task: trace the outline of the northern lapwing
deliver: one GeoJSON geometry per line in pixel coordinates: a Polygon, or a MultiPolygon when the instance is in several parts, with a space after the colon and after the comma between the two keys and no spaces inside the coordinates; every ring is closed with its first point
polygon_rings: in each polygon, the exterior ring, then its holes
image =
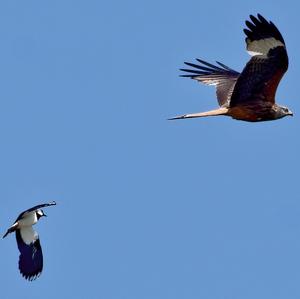
{"type": "Polygon", "coordinates": [[[43,259],[42,250],[37,232],[31,227],[38,222],[41,217],[46,216],[41,208],[56,205],[56,202],[52,202],[38,205],[31,208],[21,213],[18,217],[14,223],[7,231],[2,238],[5,238],[9,233],[16,232],[16,237],[18,248],[20,252],[19,261],[19,268],[20,272],[24,278],[30,281],[34,280],[39,277],[42,271],[43,267],[43,259]]]}

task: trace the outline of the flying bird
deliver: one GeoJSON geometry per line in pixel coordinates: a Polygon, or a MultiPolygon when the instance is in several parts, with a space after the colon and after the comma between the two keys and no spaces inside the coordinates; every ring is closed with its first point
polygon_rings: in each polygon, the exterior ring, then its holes
{"type": "Polygon", "coordinates": [[[20,252],[19,261],[19,268],[20,272],[24,278],[30,281],[34,280],[39,277],[42,271],[43,267],[43,259],[42,250],[37,232],[32,228],[32,225],[36,224],[41,217],[46,216],[41,208],[56,205],[56,202],[52,202],[38,205],[31,208],[21,213],[16,220],[12,226],[6,232],[3,237],[4,238],[11,233],[15,231],[18,248],[20,252]]]}
{"type": "Polygon", "coordinates": [[[184,63],[192,69],[180,69],[188,74],[180,75],[183,77],[188,77],[208,85],[215,85],[219,108],[211,111],[182,115],[171,118],[170,120],[224,115],[232,117],[234,119],[252,122],[274,120],[294,115],[287,107],[281,106],[275,103],[275,95],[279,82],[288,68],[288,57],[284,40],[281,34],[277,28],[271,21],[267,21],[263,16],[257,13],[257,17],[250,15],[250,21],[244,22],[248,28],[243,30],[246,36],[246,48],[248,52],[252,57],[240,73],[219,62],[215,65],[196,58],[199,64],[186,62],[184,63]]]}

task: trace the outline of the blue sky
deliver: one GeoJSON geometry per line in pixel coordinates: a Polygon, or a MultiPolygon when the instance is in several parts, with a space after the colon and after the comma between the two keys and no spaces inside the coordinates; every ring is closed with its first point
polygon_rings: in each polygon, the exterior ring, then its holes
{"type": "Polygon", "coordinates": [[[35,298],[172,299],[182,298],[231,299],[299,298],[300,265],[299,128],[300,106],[298,90],[300,71],[299,48],[299,4],[292,0],[283,8],[282,1],[146,1],[30,1],[8,1],[0,3],[0,139],[0,165],[1,197],[0,223],[3,233],[21,211],[40,203],[56,200],[59,205],[44,210],[50,216],[41,220],[36,226],[40,236],[44,254],[44,272],[38,280],[29,283],[20,276],[17,268],[18,252],[13,235],[1,241],[1,299],[35,298]],[[288,48],[290,67],[277,92],[277,101],[294,111],[294,118],[255,124],[236,121],[225,117],[169,122],[166,118],[183,113],[203,111],[217,107],[214,89],[179,76],[183,62],[201,58],[211,62],[218,60],[239,71],[250,58],[245,50],[243,27],[248,16],[258,12],[272,20],[283,34],[288,48]]]}

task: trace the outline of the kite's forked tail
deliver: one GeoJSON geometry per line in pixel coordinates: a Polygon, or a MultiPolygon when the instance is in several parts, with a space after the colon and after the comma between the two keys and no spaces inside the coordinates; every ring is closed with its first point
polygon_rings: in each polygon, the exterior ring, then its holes
{"type": "Polygon", "coordinates": [[[203,117],[212,116],[227,115],[228,113],[228,108],[226,108],[222,107],[214,110],[209,110],[211,111],[197,113],[189,114],[182,115],[171,118],[169,120],[183,119],[190,118],[194,118],[203,117]]]}

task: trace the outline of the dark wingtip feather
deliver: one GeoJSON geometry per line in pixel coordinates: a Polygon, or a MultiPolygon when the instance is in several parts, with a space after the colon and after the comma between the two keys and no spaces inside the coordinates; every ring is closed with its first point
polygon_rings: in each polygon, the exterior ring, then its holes
{"type": "Polygon", "coordinates": [[[256,16],[250,15],[250,18],[252,22],[256,25],[259,24],[259,20],[255,17],[256,16]]]}
{"type": "Polygon", "coordinates": [[[197,74],[206,74],[204,73],[196,70],[186,69],[180,69],[181,71],[186,72],[197,74]]]}
{"type": "Polygon", "coordinates": [[[200,66],[204,69],[206,69],[211,71],[212,70],[216,70],[221,71],[222,69],[212,64],[200,59],[196,58],[197,61],[209,67],[211,69],[204,68],[206,67],[200,66]]]}
{"type": "Polygon", "coordinates": [[[258,20],[262,22],[262,23],[269,24],[269,23],[262,15],[258,13],[257,16],[258,20]]]}
{"type": "Polygon", "coordinates": [[[277,28],[271,21],[267,21],[262,15],[258,13],[256,18],[254,15],[250,15],[249,18],[252,22],[252,23],[248,20],[245,21],[246,26],[250,29],[245,29],[243,30],[247,37],[251,40],[259,40],[272,37],[278,40],[284,44],[285,44],[284,40],[281,34],[277,28]]]}
{"type": "Polygon", "coordinates": [[[243,31],[247,37],[251,36],[252,34],[252,32],[248,29],[243,29],[243,31]]]}
{"type": "Polygon", "coordinates": [[[255,25],[249,21],[247,20],[246,19],[245,23],[247,27],[251,30],[254,30],[255,29],[255,25]]]}
{"type": "Polygon", "coordinates": [[[237,74],[240,74],[226,65],[218,61],[215,62],[222,67],[222,68],[226,70],[237,74]]]}
{"type": "Polygon", "coordinates": [[[221,76],[230,77],[239,75],[239,73],[220,62],[216,61],[217,65],[212,64],[200,59],[195,59],[202,65],[186,62],[183,63],[190,67],[191,67],[191,69],[185,68],[181,68],[180,71],[187,73],[189,74],[185,74],[179,76],[181,77],[188,77],[194,79],[200,80],[202,78],[207,78],[210,76],[212,76],[216,78],[221,76]]]}

